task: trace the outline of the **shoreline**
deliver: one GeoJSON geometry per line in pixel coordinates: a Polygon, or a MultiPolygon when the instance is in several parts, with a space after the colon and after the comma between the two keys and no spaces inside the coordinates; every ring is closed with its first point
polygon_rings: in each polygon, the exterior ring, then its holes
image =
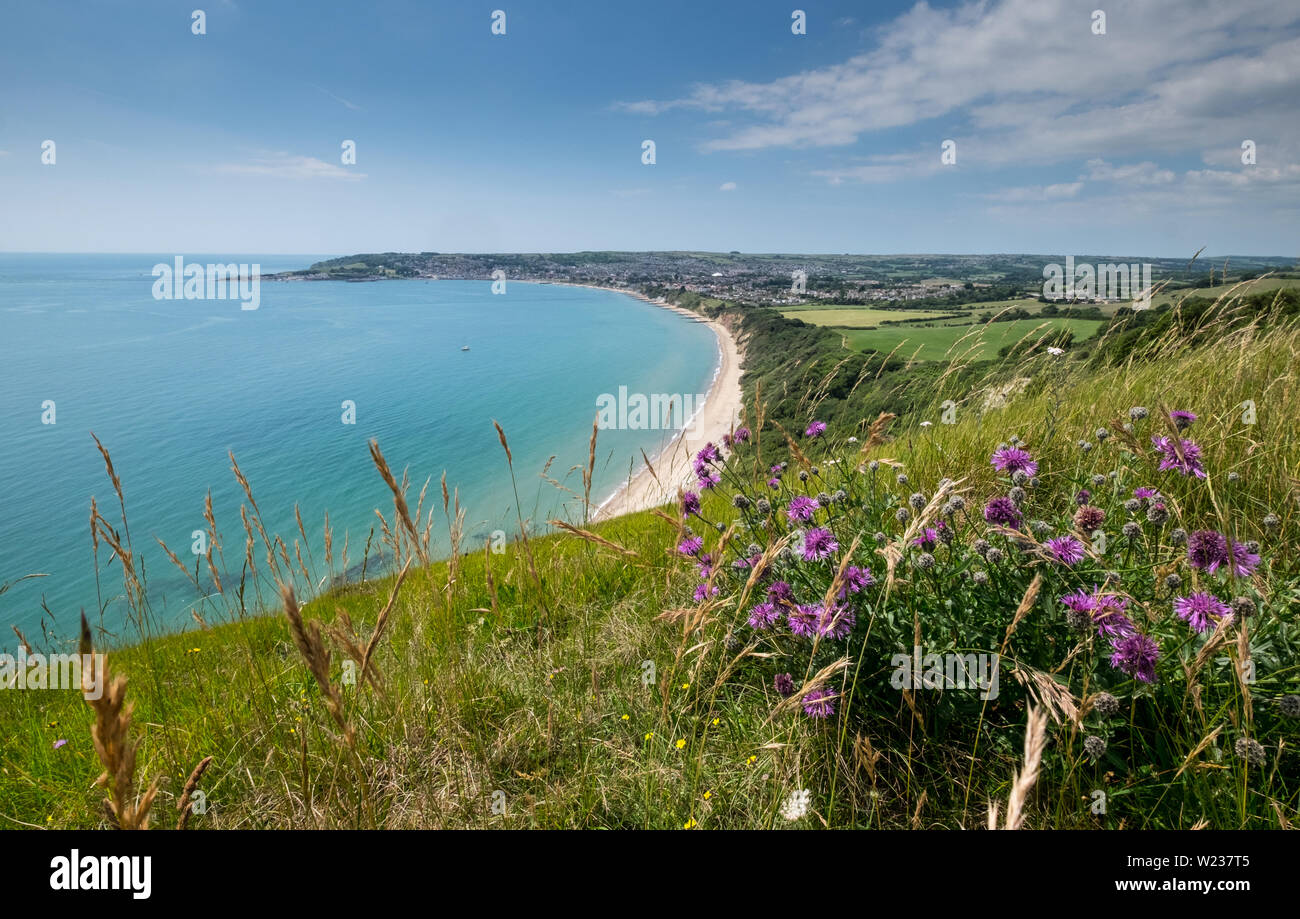
{"type": "Polygon", "coordinates": [[[642,461],[633,473],[596,507],[591,519],[596,522],[657,507],[677,499],[679,490],[693,480],[692,457],[707,443],[712,442],[725,452],[722,440],[737,424],[743,399],[740,383],[743,353],[730,330],[721,323],[684,308],[654,300],[639,292],[607,286],[566,282],[548,282],[620,293],[656,307],[670,310],[684,317],[709,326],[717,342],[718,356],[710,386],[704,400],[680,431],[676,431],[671,440],[649,458],[649,467],[642,461]]]}

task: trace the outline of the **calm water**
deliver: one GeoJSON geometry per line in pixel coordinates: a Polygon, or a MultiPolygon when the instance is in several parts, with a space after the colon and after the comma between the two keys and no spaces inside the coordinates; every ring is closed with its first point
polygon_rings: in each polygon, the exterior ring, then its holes
{"type": "MultiPolygon", "coordinates": [[[[37,571],[49,577],[21,582],[0,598],[0,629],[16,623],[35,642],[43,629],[72,635],[80,606],[93,618],[98,605],[88,521],[91,496],[115,525],[116,502],[90,431],[108,447],[124,487],[131,535],[146,564],[154,615],[171,628],[189,627],[195,593],[153,541],[160,538],[192,565],[191,531],[203,528],[203,496],[211,488],[218,524],[236,581],[245,541],[238,512],[243,496],[230,471],[227,450],[235,453],[271,530],[292,545],[294,502],[301,507],[319,577],[324,571],[321,525],[329,510],[336,562],[347,531],[350,563],[358,562],[377,507],[392,518],[392,498],[368,459],[367,440],[377,438],[391,466],[410,469],[412,510],[421,485],[432,476],[427,506],[438,506],[438,551],[448,550],[437,483],[442,471],[460,492],[468,534],[481,538],[498,528],[514,534],[515,503],[492,418],[505,427],[513,453],[523,517],[538,523],[558,512],[580,517],[580,505],[537,476],[553,454],[549,475],[581,493],[581,477],[597,396],[627,386],[630,392],[706,393],[718,360],[716,341],[707,327],[618,293],[510,281],[506,295],[492,295],[488,281],[262,282],[260,309],[243,312],[236,301],[154,300],[152,267],[174,256],[0,255],[0,583],[37,571]],[[342,424],[343,400],[356,402],[356,424],[342,424]],[[42,403],[54,400],[56,424],[42,424],[42,403]]],[[[640,448],[652,455],[671,435],[661,431],[601,431],[593,500],[605,497],[623,481],[640,448]]],[[[115,563],[102,577],[106,627],[131,638],[122,618],[120,572],[115,563]]],[[[187,262],[260,262],[263,274],[309,265],[317,256],[193,256],[187,262]]]]}

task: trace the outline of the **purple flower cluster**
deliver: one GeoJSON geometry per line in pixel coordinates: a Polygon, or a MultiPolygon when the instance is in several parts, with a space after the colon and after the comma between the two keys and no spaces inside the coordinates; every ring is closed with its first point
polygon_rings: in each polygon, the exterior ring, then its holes
{"type": "Polygon", "coordinates": [[[1230,542],[1225,536],[1215,531],[1207,530],[1199,530],[1191,533],[1187,541],[1187,554],[1189,563],[1195,568],[1214,574],[1221,567],[1230,566],[1237,577],[1251,577],[1260,562],[1260,556],[1248,546],[1234,541],[1230,542]]]}
{"type": "Polygon", "coordinates": [[[821,436],[825,431],[827,426],[824,422],[818,421],[813,421],[805,431],[805,436],[810,439],[815,439],[821,436]]]}
{"type": "Polygon", "coordinates": [[[1072,566],[1083,560],[1087,554],[1082,542],[1072,535],[1066,535],[1045,541],[1044,547],[1055,561],[1066,566],[1072,566]]]}
{"type": "Polygon", "coordinates": [[[1021,472],[1030,477],[1036,475],[1038,470],[1038,464],[1027,451],[1016,447],[1006,447],[996,451],[992,454],[991,463],[998,471],[1010,474],[1021,472]]]}
{"type": "Polygon", "coordinates": [[[1197,633],[1203,633],[1208,631],[1221,621],[1225,622],[1232,619],[1232,609],[1210,593],[1198,592],[1186,597],[1180,597],[1174,600],[1174,609],[1178,617],[1187,622],[1197,633]]]}
{"type": "Polygon", "coordinates": [[[793,522],[806,522],[812,520],[814,514],[820,507],[816,500],[805,496],[797,496],[790,501],[787,513],[788,518],[793,522]]]}
{"type": "Polygon", "coordinates": [[[991,524],[1018,528],[1023,521],[1023,516],[1013,500],[1009,497],[1002,496],[991,499],[986,505],[983,512],[985,520],[991,524]]]}
{"type": "Polygon", "coordinates": [[[1184,476],[1194,476],[1198,478],[1207,478],[1201,457],[1201,447],[1190,440],[1185,439],[1175,442],[1172,438],[1160,436],[1152,436],[1151,441],[1160,456],[1158,468],[1161,471],[1173,470],[1184,476]]]}

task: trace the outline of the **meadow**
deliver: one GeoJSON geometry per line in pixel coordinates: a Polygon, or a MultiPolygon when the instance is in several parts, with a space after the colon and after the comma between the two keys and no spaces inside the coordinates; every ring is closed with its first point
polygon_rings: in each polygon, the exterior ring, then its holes
{"type": "MultiPolygon", "coordinates": [[[[1300,531],[1300,330],[1226,302],[1209,318],[1217,332],[1192,342],[1171,333],[1145,342],[1114,367],[1040,349],[970,374],[942,372],[928,382],[926,411],[824,423],[814,394],[797,429],[774,425],[756,388],[742,429],[695,460],[699,484],[668,506],[591,525],[581,516],[538,538],[522,520],[504,551],[467,543],[453,492],[415,490],[400,471],[405,460],[372,445],[373,472],[393,497],[379,512],[392,574],[299,597],[286,585],[327,582],[334,560],[297,557],[306,533],[266,533],[252,483],[231,465],[245,497],[244,529],[224,534],[209,520],[209,553],[186,575],[212,594],[196,628],[180,635],[153,631],[122,494],[138,484],[105,453],[105,489],[90,523],[106,591],[113,582],[137,611],[137,643],[109,650],[105,667],[118,684],[95,706],[71,691],[0,692],[0,817],[13,826],[361,827],[788,828],[1291,828],[1300,818],[1300,771],[1294,750],[1300,723],[1300,566],[1294,550],[1300,531]],[[939,680],[897,681],[898,660],[923,655],[998,656],[1001,682],[996,697],[939,680]]],[[[525,488],[539,470],[515,469],[507,432],[499,429],[500,461],[525,488]]]]}

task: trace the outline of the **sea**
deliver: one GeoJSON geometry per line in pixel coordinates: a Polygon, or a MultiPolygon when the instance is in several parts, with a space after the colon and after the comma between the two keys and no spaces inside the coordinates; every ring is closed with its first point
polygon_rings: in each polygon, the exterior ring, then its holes
{"type": "MultiPolygon", "coordinates": [[[[718,369],[718,342],[709,327],[622,293],[585,287],[511,281],[497,294],[489,280],[273,281],[264,275],[307,267],[326,255],[183,254],[183,264],[257,264],[262,276],[256,310],[237,299],[163,299],[155,266],[173,266],[178,254],[34,254],[0,253],[0,629],[9,636],[16,625],[34,645],[75,635],[82,610],[114,640],[134,641],[143,627],[174,631],[197,627],[191,612],[214,607],[162,553],[161,540],[192,570],[203,540],[205,495],[210,494],[229,572],[237,581],[246,543],[239,508],[248,502],[230,467],[232,452],[251,487],[269,533],[282,535],[293,557],[298,507],[308,539],[301,553],[316,584],[355,577],[373,528],[369,574],[381,539],[377,509],[393,524],[393,498],[371,461],[367,443],[374,438],[396,475],[409,477],[411,511],[427,481],[426,511],[435,509],[433,557],[451,554],[439,483],[443,473],[465,512],[464,550],[518,537],[520,517],[531,533],[544,530],[548,519],[582,520],[582,470],[601,395],[628,393],[706,394],[718,369]],[[126,610],[120,565],[101,541],[97,569],[89,522],[92,496],[106,519],[130,542],[147,582],[150,623],[135,622],[126,610]],[[125,499],[127,527],[92,432],[109,452],[125,499]],[[325,565],[324,522],[327,511],[333,536],[334,570],[325,565]],[[493,423],[505,431],[513,458],[514,482],[493,423]],[[350,571],[340,564],[346,537],[350,571]]],[[[591,498],[596,505],[625,483],[643,452],[652,457],[678,432],[670,429],[599,431],[591,498]]]]}

